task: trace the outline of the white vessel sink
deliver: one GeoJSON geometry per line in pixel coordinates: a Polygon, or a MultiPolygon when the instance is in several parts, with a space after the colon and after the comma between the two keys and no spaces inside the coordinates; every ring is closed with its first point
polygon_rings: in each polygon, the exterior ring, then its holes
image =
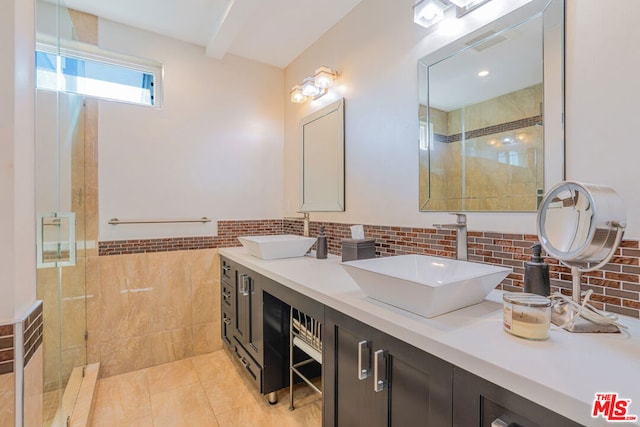
{"type": "Polygon", "coordinates": [[[265,260],[269,260],[304,256],[315,242],[315,238],[306,237],[295,235],[266,235],[264,236],[240,236],[238,238],[241,243],[249,252],[252,255],[265,260]]]}
{"type": "Polygon", "coordinates": [[[476,263],[422,255],[401,255],[388,257],[343,262],[343,266],[368,297],[414,313],[427,318],[436,316],[481,302],[513,269],[476,263]]]}

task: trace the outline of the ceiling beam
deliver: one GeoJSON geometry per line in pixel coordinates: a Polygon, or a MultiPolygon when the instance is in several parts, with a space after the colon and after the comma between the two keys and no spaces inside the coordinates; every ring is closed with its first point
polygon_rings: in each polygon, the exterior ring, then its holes
{"type": "Polygon", "coordinates": [[[256,4],[256,0],[227,0],[227,5],[223,14],[215,25],[214,31],[206,47],[206,55],[218,59],[222,59],[225,55],[234,41],[246,20],[245,18],[250,14],[256,4]]]}

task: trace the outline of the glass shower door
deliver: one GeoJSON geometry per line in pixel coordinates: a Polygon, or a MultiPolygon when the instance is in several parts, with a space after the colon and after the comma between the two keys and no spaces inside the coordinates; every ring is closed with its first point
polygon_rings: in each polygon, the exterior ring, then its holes
{"type": "MultiPolygon", "coordinates": [[[[59,91],[36,89],[36,172],[37,252],[37,298],[43,300],[44,391],[43,426],[65,426],[73,408],[82,378],[83,367],[87,364],[86,336],[86,290],[87,242],[85,236],[86,213],[85,204],[85,137],[86,111],[84,97],[59,91]]],[[[58,53],[64,41],[73,39],[75,32],[69,11],[61,5],[37,0],[37,46],[58,53]]],[[[44,74],[37,78],[53,78],[44,74]]],[[[60,65],[50,64],[54,70],[60,65]]]]}

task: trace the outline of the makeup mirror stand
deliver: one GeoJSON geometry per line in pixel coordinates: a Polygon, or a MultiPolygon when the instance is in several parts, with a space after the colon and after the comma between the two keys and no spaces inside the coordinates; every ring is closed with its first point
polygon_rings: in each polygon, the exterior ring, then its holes
{"type": "MultiPolygon", "coordinates": [[[[552,323],[565,329],[570,332],[616,333],[621,331],[615,324],[602,324],[596,323],[582,316],[574,311],[564,310],[562,302],[555,301],[552,311],[552,323]]],[[[560,261],[564,264],[571,268],[572,280],[572,299],[574,303],[581,306],[589,300],[583,301],[582,297],[581,286],[583,273],[594,271],[604,267],[610,260],[613,256],[622,239],[625,227],[617,223],[610,224],[617,229],[616,240],[609,253],[605,259],[599,263],[592,266],[588,264],[588,266],[573,264],[569,261],[560,261]]],[[[590,310],[585,305],[582,310],[590,310]]]]}
{"type": "Polygon", "coordinates": [[[547,254],[557,259],[563,264],[571,268],[572,280],[572,297],[568,298],[560,293],[553,293],[552,322],[570,332],[618,332],[625,326],[618,324],[616,314],[603,312],[590,305],[589,300],[592,291],[587,291],[584,296],[581,291],[582,277],[584,273],[601,269],[611,260],[621,242],[625,230],[626,218],[622,201],[614,190],[606,186],[567,181],[557,185],[546,194],[541,202],[538,214],[537,226],[539,239],[547,254]]]}

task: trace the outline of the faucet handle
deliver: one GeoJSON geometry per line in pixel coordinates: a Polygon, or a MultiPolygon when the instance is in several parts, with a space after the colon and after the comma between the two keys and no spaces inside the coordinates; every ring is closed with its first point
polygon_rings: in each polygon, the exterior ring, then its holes
{"type": "Polygon", "coordinates": [[[452,215],[456,215],[457,217],[457,224],[466,224],[467,222],[466,214],[462,213],[458,213],[453,212],[449,213],[452,215]]]}

